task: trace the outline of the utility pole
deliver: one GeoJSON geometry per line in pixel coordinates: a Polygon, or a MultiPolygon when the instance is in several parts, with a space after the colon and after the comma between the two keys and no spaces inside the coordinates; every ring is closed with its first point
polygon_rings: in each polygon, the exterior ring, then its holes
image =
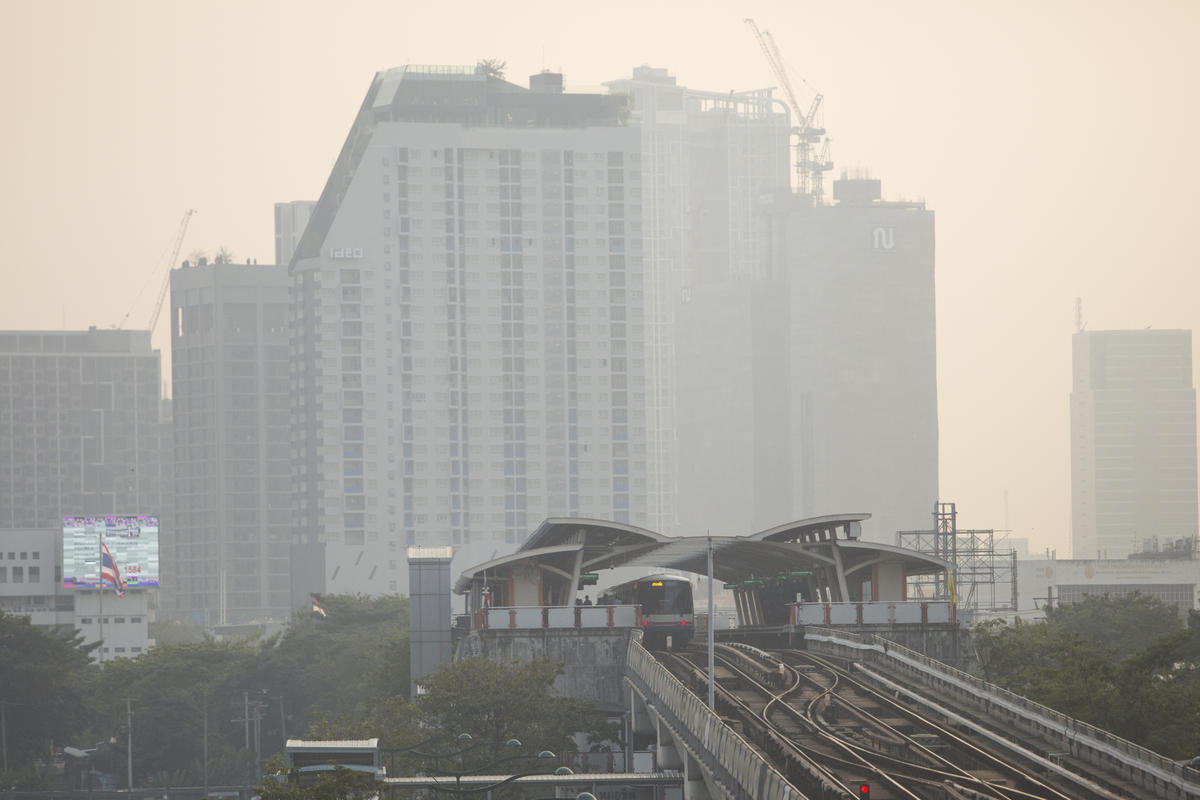
{"type": "Polygon", "coordinates": [[[131,698],[126,697],[127,715],[127,787],[130,793],[132,793],[133,785],[132,746],[132,721],[131,698]]]}
{"type": "Polygon", "coordinates": [[[279,707],[281,730],[281,736],[285,749],[287,740],[286,731],[286,727],[284,709],[284,698],[282,694],[278,697],[279,703],[279,707]]]}
{"type": "Polygon", "coordinates": [[[244,711],[243,718],[245,738],[245,749],[250,750],[250,720],[249,711],[248,692],[244,690],[244,711]]]}
{"type": "Polygon", "coordinates": [[[0,700],[0,750],[3,754],[3,769],[6,774],[8,771],[7,745],[6,726],[6,712],[7,700],[0,700]]]}
{"type": "Polygon", "coordinates": [[[204,794],[205,799],[207,800],[209,792],[208,780],[209,776],[208,767],[208,725],[207,702],[207,692],[205,692],[203,714],[203,772],[204,794]]]}

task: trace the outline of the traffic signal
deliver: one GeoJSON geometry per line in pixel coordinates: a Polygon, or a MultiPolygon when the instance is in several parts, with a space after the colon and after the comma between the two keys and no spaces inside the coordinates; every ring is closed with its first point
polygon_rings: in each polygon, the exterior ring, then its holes
{"type": "Polygon", "coordinates": [[[861,800],[869,800],[870,794],[870,788],[869,784],[865,783],[860,783],[858,791],[858,795],[861,800]]]}

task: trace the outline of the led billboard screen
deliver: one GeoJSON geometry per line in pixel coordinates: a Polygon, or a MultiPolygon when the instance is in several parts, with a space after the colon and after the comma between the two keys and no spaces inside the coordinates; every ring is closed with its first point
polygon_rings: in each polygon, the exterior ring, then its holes
{"type": "Polygon", "coordinates": [[[123,516],[63,517],[63,588],[97,588],[99,584],[99,544],[101,534],[128,588],[141,588],[159,585],[159,523],[157,515],[123,516]]]}

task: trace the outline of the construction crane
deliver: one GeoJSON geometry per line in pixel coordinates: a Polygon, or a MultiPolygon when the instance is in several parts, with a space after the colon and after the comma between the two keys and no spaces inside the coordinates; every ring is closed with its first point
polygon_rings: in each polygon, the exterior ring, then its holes
{"type": "Polygon", "coordinates": [[[801,106],[792,87],[783,58],[770,32],[760,30],[753,18],[746,18],[744,22],[750,26],[759,45],[784,93],[789,107],[797,118],[797,126],[793,129],[797,142],[796,168],[798,189],[801,195],[811,198],[815,204],[821,204],[823,193],[823,173],[833,168],[832,161],[828,159],[829,139],[825,138],[825,146],[822,152],[814,157],[814,145],[820,144],[825,133],[825,129],[817,125],[817,117],[824,96],[817,91],[807,111],[801,106]]]}
{"type": "MultiPolygon", "coordinates": [[[[150,320],[149,330],[153,333],[162,309],[170,283],[170,273],[177,260],[191,216],[196,212],[192,209],[188,209],[184,214],[172,245],[170,255],[166,263],[166,268],[150,320]]],[[[133,305],[115,327],[121,330],[133,312],[133,305]]]]}
{"type": "Polygon", "coordinates": [[[152,314],[149,326],[151,333],[154,331],[163,306],[169,288],[171,271],[176,263],[191,216],[196,212],[192,209],[188,209],[183,216],[178,233],[174,242],[170,258],[167,263],[167,267],[152,314]]]}

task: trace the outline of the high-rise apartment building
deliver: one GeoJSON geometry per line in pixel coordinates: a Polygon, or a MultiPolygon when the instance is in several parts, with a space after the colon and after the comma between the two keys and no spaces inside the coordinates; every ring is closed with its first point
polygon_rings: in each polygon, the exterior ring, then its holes
{"type": "Polygon", "coordinates": [[[171,293],[175,503],[174,532],[164,556],[174,587],[174,615],[213,625],[287,619],[292,609],[290,578],[291,510],[288,337],[288,273],[284,266],[221,264],[188,265],[171,272],[171,293]]]}
{"type": "Polygon", "coordinates": [[[577,515],[646,523],[646,461],[641,152],[639,132],[625,125],[628,108],[621,97],[563,93],[561,74],[536,74],[527,89],[474,68],[405,66],[376,75],[291,263],[296,528],[303,542],[324,542],[326,590],[372,593],[403,591],[407,583],[406,546],[453,546],[457,563],[477,562],[514,548],[544,516],[577,515]]]}
{"type": "Polygon", "coordinates": [[[1072,557],[1115,559],[1143,551],[1146,540],[1196,540],[1198,523],[1197,496],[1196,397],[1192,378],[1191,331],[1146,329],[1127,331],[1080,331],[1073,336],[1073,385],[1071,397],[1072,557]]]}
{"type": "Polygon", "coordinates": [[[285,266],[290,263],[304,231],[316,205],[315,201],[292,201],[276,203],[274,207],[275,251],[275,264],[285,266]]]}
{"type": "Polygon", "coordinates": [[[61,529],[63,515],[161,514],[168,492],[163,479],[160,356],[151,346],[149,330],[99,330],[0,332],[0,528],[61,529]]]}
{"type": "Polygon", "coordinates": [[[606,83],[612,93],[631,98],[631,122],[641,133],[644,236],[646,275],[648,492],[650,527],[665,533],[746,533],[785,520],[788,491],[775,480],[780,474],[771,454],[780,440],[777,426],[767,421],[763,400],[779,396],[768,384],[780,371],[771,368],[770,312],[780,287],[769,288],[778,271],[772,248],[772,208],[789,194],[788,109],[768,91],[708,92],[683,87],[664,69],[640,66],[627,78],[606,83]],[[765,427],[774,431],[766,446],[755,430],[765,427]]]}
{"type": "Polygon", "coordinates": [[[897,531],[928,528],[931,509],[938,499],[938,456],[934,268],[934,214],[921,203],[883,201],[879,180],[844,179],[833,182],[834,205],[799,205],[785,218],[790,321],[789,388],[792,485],[796,517],[864,511],[874,515],[862,525],[865,538],[891,543],[897,531]]]}

